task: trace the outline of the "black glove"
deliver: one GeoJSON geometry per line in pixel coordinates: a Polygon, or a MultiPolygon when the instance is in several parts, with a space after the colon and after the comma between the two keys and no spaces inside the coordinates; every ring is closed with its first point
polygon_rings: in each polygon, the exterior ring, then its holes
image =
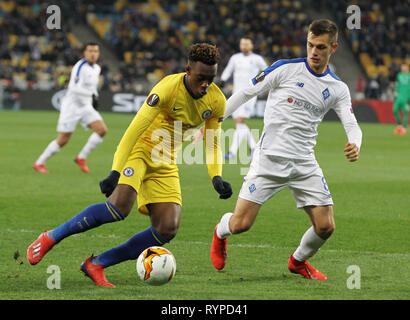
{"type": "Polygon", "coordinates": [[[98,110],[99,107],[98,98],[94,93],[92,96],[92,105],[95,110],[98,110]]]}
{"type": "Polygon", "coordinates": [[[221,80],[219,83],[218,87],[221,89],[223,89],[225,86],[225,82],[221,80]]]}
{"type": "Polygon", "coordinates": [[[223,181],[222,177],[220,176],[214,176],[212,180],[213,185],[215,190],[219,193],[220,197],[218,198],[223,199],[227,199],[231,197],[233,193],[232,190],[230,183],[223,181]]]}
{"type": "Polygon", "coordinates": [[[106,195],[106,197],[109,197],[112,193],[116,187],[118,183],[120,177],[120,173],[116,171],[112,170],[114,171],[111,171],[108,177],[100,181],[100,188],[102,193],[106,195]]]}

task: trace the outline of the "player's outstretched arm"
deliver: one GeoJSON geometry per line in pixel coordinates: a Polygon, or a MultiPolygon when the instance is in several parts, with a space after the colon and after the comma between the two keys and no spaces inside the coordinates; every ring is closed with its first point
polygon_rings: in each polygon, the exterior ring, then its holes
{"type": "Polygon", "coordinates": [[[278,76],[278,72],[271,72],[265,76],[265,70],[256,77],[251,80],[249,86],[242,89],[236,92],[227,100],[226,105],[226,109],[224,119],[228,118],[232,113],[249,100],[269,90],[274,88],[277,82],[278,76]]]}
{"type": "Polygon", "coordinates": [[[115,152],[111,171],[108,177],[100,181],[100,188],[102,193],[109,197],[116,187],[120,177],[120,173],[124,166],[133,148],[140,137],[150,125],[160,112],[161,110],[160,104],[155,101],[156,96],[159,103],[159,96],[151,94],[136,115],[123,136],[115,152]]]}
{"type": "Polygon", "coordinates": [[[207,164],[208,168],[208,173],[212,179],[212,183],[214,188],[218,193],[220,199],[229,199],[232,195],[232,188],[230,184],[222,179],[222,153],[220,145],[221,133],[221,123],[219,118],[213,118],[211,119],[207,119],[205,123],[204,130],[206,157],[207,164]]]}
{"type": "Polygon", "coordinates": [[[357,161],[359,157],[362,140],[362,132],[355,116],[348,87],[344,84],[342,84],[342,90],[339,98],[337,102],[333,108],[341,121],[346,133],[348,142],[344,149],[344,154],[349,162],[353,162],[357,161]]]}
{"type": "Polygon", "coordinates": [[[120,172],[123,168],[127,160],[129,155],[136,143],[139,138],[151,124],[156,117],[159,113],[161,109],[159,107],[155,108],[149,105],[145,102],[136,115],[123,136],[115,152],[113,161],[112,170],[120,172]]]}

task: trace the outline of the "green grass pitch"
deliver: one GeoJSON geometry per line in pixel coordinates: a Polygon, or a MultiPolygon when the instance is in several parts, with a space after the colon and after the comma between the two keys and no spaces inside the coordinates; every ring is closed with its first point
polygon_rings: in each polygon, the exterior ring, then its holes
{"type": "MultiPolygon", "coordinates": [[[[329,277],[327,281],[309,281],[287,271],[288,257],[297,247],[301,237],[310,224],[307,214],[297,208],[289,190],[284,190],[263,206],[252,229],[244,234],[229,237],[228,262],[223,271],[216,271],[211,264],[209,253],[213,231],[222,214],[233,210],[246,166],[237,164],[224,164],[223,177],[233,185],[234,194],[230,200],[220,200],[213,188],[205,165],[180,165],[183,210],[180,228],[176,237],[167,247],[174,253],[177,263],[177,271],[173,281],[162,287],[150,287],[137,279],[134,261],[128,261],[105,270],[109,281],[117,285],[115,289],[97,287],[79,271],[81,262],[92,253],[98,254],[125,241],[134,234],[149,226],[149,219],[139,214],[135,208],[125,221],[109,224],[66,239],[59,244],[36,266],[30,266],[26,259],[26,248],[41,232],[59,225],[89,205],[105,201],[105,197],[100,193],[98,183],[109,173],[115,147],[134,115],[103,113],[109,131],[104,141],[89,157],[90,174],[83,174],[72,160],[91,134],[78,127],[68,145],[48,162],[49,175],[40,175],[32,169],[33,162],[56,134],[57,112],[18,112],[2,111],[0,115],[0,254],[0,299],[141,299],[145,300],[166,299],[259,299],[410,299],[410,278],[409,274],[410,256],[410,135],[396,137],[393,133],[394,125],[362,124],[363,143],[360,161],[353,163],[346,161],[342,152],[347,139],[340,122],[325,122],[320,125],[316,155],[325,175],[334,199],[336,228],[335,233],[310,262],[329,277]],[[360,289],[349,289],[349,277],[358,273],[348,274],[349,265],[360,268],[360,289]],[[60,271],[60,289],[48,289],[47,282],[53,274],[51,266],[57,266],[60,271]]],[[[262,129],[262,121],[253,119],[248,122],[250,127],[262,129]]],[[[234,126],[231,119],[223,124],[225,129],[234,126]]]]}

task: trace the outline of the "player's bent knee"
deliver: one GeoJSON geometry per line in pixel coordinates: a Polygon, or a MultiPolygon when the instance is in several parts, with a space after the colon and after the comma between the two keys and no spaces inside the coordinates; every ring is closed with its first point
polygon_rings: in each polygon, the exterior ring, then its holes
{"type": "Polygon", "coordinates": [[[112,205],[124,215],[124,217],[128,216],[132,209],[137,195],[134,189],[130,186],[120,184],[122,185],[118,185],[108,199],[112,205]]]}
{"type": "Polygon", "coordinates": [[[178,226],[169,226],[165,227],[161,227],[157,229],[156,227],[156,229],[160,235],[169,241],[170,241],[175,238],[176,235],[178,230],[178,226]]]}
{"type": "Polygon", "coordinates": [[[174,203],[153,203],[147,205],[148,209],[150,213],[151,224],[160,235],[169,241],[171,240],[176,236],[179,226],[181,214],[181,205],[174,203]]]}
{"type": "Polygon", "coordinates": [[[59,133],[59,134],[56,140],[58,145],[61,147],[62,147],[68,143],[70,139],[71,135],[71,133],[59,133]]]}
{"type": "Polygon", "coordinates": [[[107,133],[108,131],[107,127],[104,126],[104,127],[97,131],[97,133],[100,137],[104,137],[107,133]]]}
{"type": "Polygon", "coordinates": [[[324,225],[317,226],[315,231],[322,239],[326,239],[330,237],[333,233],[335,229],[335,225],[333,221],[332,223],[331,223],[324,225]]]}
{"type": "Polygon", "coordinates": [[[133,203],[125,199],[116,197],[115,197],[113,193],[108,199],[113,206],[122,213],[124,217],[127,217],[131,211],[132,209],[133,203]]]}

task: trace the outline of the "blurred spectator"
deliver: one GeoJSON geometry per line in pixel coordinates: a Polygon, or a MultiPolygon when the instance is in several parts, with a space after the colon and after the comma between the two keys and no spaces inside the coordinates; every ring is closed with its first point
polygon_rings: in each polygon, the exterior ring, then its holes
{"type": "Polygon", "coordinates": [[[366,98],[371,99],[378,99],[380,95],[380,85],[378,81],[377,77],[372,77],[374,78],[371,78],[368,85],[366,94],[366,98]]]}
{"type": "Polygon", "coordinates": [[[361,73],[359,75],[356,86],[356,94],[355,99],[359,100],[365,98],[365,90],[367,83],[366,85],[366,81],[361,73]]]}
{"type": "Polygon", "coordinates": [[[399,69],[398,65],[403,62],[410,64],[410,56],[409,51],[410,35],[408,31],[410,28],[410,0],[401,1],[389,0],[356,0],[340,1],[322,0],[327,7],[331,8],[338,21],[339,25],[346,26],[346,10],[349,5],[359,5],[361,12],[361,30],[350,30],[345,27],[340,30],[345,30],[353,50],[358,58],[359,58],[369,83],[373,88],[368,90],[374,96],[379,91],[379,98],[391,100],[393,99],[391,92],[392,85],[396,78],[399,69]],[[376,81],[379,87],[376,90],[376,81]],[[374,79],[378,76],[378,80],[374,79]]]}
{"type": "Polygon", "coordinates": [[[256,2],[248,1],[209,0],[205,1],[198,0],[184,1],[170,0],[165,2],[151,1],[145,3],[138,1],[117,1],[114,6],[90,6],[86,0],[82,5],[87,7],[86,19],[103,40],[113,48],[119,59],[124,61],[121,72],[125,80],[131,82],[136,80],[147,79],[152,85],[167,74],[183,72],[185,68],[185,57],[187,48],[192,42],[201,41],[208,41],[216,44],[220,50],[221,58],[220,65],[225,66],[230,56],[236,52],[237,42],[243,36],[248,36],[254,39],[255,46],[261,54],[271,61],[284,58],[294,58],[305,54],[305,30],[310,21],[304,10],[303,4],[311,4],[310,0],[293,1],[289,2],[265,0],[256,2]]]}
{"type": "Polygon", "coordinates": [[[62,88],[66,85],[72,65],[82,57],[82,46],[71,31],[72,26],[80,21],[86,23],[114,52],[122,63],[117,74],[112,74],[106,65],[102,64],[103,88],[115,91],[131,91],[147,93],[153,84],[167,74],[183,72],[185,68],[187,47],[193,42],[204,41],[215,43],[221,52],[219,74],[227,63],[229,57],[236,52],[238,39],[244,35],[254,39],[256,51],[270,61],[305,56],[306,29],[312,19],[306,14],[306,8],[329,8],[336,16],[341,32],[345,32],[358,59],[362,53],[367,54],[373,67],[371,75],[363,64],[363,83],[357,93],[389,99],[392,82],[399,71],[398,65],[405,59],[410,59],[408,50],[409,32],[410,1],[376,0],[320,1],[308,0],[288,1],[276,0],[242,1],[220,0],[169,0],[165,1],[151,0],[102,0],[97,3],[93,0],[56,0],[52,3],[60,6],[63,17],[62,30],[52,31],[45,28],[46,7],[50,4],[39,0],[17,0],[13,1],[0,1],[0,79],[7,79],[17,89],[34,88],[39,89],[62,88]],[[361,30],[349,30],[344,27],[346,23],[346,7],[351,4],[359,5],[361,9],[361,30]]]}

